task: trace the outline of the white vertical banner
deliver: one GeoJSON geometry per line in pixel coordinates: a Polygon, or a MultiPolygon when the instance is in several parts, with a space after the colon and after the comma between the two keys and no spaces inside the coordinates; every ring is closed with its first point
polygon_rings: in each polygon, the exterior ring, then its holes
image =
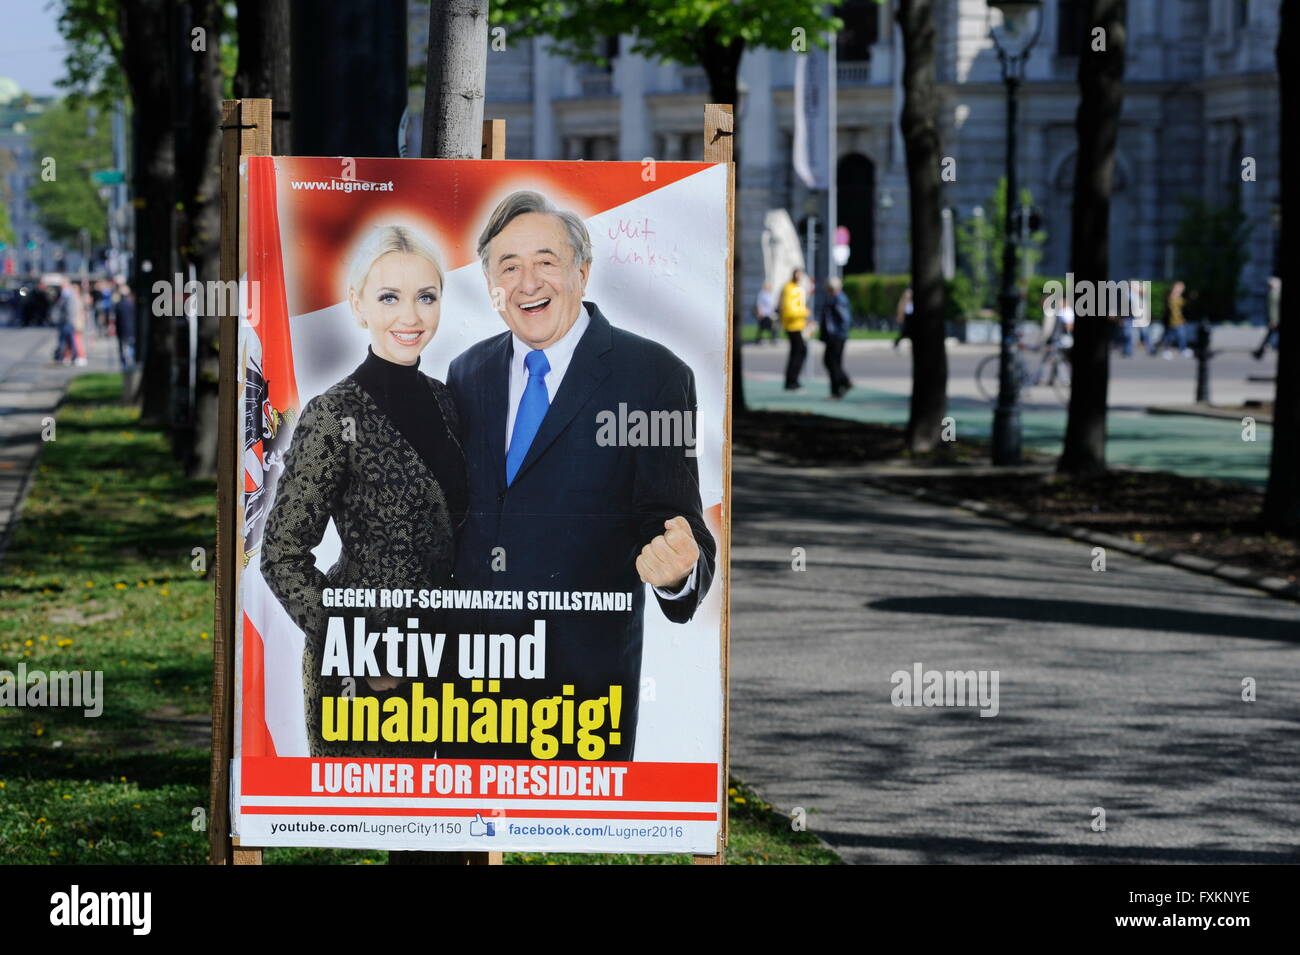
{"type": "Polygon", "coordinates": [[[832,105],[828,88],[831,51],[814,45],[796,59],[794,90],[795,118],[793,150],[794,170],[806,187],[815,190],[827,190],[829,181],[829,154],[832,105]]]}

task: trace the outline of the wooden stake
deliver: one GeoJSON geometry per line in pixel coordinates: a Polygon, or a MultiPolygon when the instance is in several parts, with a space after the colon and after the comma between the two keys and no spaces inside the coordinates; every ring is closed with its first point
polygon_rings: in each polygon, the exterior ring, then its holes
{"type": "MultiPolygon", "coordinates": [[[[234,654],[238,633],[235,623],[236,549],[235,502],[238,498],[239,431],[242,425],[236,413],[238,314],[220,316],[217,494],[212,709],[212,753],[208,826],[211,865],[262,864],[261,849],[239,847],[229,834],[230,761],[233,753],[234,715],[234,654]]],[[[222,114],[220,279],[224,282],[240,280],[246,249],[246,212],[240,191],[239,164],[243,156],[270,155],[272,112],[270,99],[223,100],[222,114]]]]}
{"type": "Polygon", "coordinates": [[[482,140],[481,159],[502,160],[506,158],[506,121],[502,119],[488,119],[483,121],[482,128],[482,140]]]}
{"type": "MultiPolygon", "coordinates": [[[[727,238],[727,286],[725,320],[727,335],[725,353],[728,365],[724,383],[726,402],[724,421],[723,490],[724,505],[721,516],[720,567],[729,568],[731,529],[731,499],[732,373],[731,361],[733,342],[734,200],[735,168],[733,158],[734,131],[732,106],[728,104],[707,104],[704,113],[704,162],[727,163],[727,193],[726,216],[727,238]]],[[[725,865],[725,851],[728,835],[729,735],[729,665],[730,575],[728,571],[725,575],[721,611],[721,629],[722,731],[720,816],[721,824],[717,855],[694,855],[694,864],[725,865]]]]}
{"type": "MultiPolygon", "coordinates": [[[[505,160],[506,140],[506,121],[502,119],[485,119],[482,125],[483,134],[481,159],[505,160]]],[[[464,854],[466,865],[481,866],[503,865],[503,853],[499,851],[489,852],[469,852],[464,854]]]]}

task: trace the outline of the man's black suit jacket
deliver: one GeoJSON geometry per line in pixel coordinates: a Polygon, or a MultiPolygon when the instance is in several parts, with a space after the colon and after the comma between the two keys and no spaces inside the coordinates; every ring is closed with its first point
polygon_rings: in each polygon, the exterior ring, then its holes
{"type": "MultiPolygon", "coordinates": [[[[621,739],[600,758],[607,760],[632,759],[638,713],[645,592],[634,563],[642,548],[664,530],[664,521],[680,514],[688,520],[700,553],[693,592],[678,600],[657,598],[666,618],[678,624],[689,620],[708,591],[714,573],[716,544],[703,519],[696,458],[684,447],[604,446],[597,441],[600,412],[673,411],[696,413],[696,392],[692,370],[664,346],[611,325],[594,303],[585,302],[591,320],[512,485],[505,480],[506,427],[512,337],[509,331],[473,345],[451,363],[447,381],[459,410],[462,439],[469,467],[470,505],[458,544],[455,585],[468,589],[629,592],[631,612],[490,612],[462,622],[474,632],[532,634],[535,619],[546,620],[546,678],[502,680],[500,698],[538,699],[559,694],[571,683],[575,700],[608,696],[611,683],[622,687],[621,739]]],[[[439,745],[439,756],[530,757],[528,744],[439,745]]],[[[563,746],[555,759],[578,759],[574,746],[563,746]]]]}

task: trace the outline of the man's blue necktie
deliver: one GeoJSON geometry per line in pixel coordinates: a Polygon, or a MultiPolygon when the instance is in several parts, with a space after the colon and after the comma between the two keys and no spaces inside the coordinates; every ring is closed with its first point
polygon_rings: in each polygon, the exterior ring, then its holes
{"type": "Polygon", "coordinates": [[[517,410],[506,460],[506,475],[507,485],[511,484],[524,460],[549,407],[549,397],[544,379],[550,370],[550,365],[543,350],[532,350],[525,358],[525,365],[529,376],[517,410]]]}

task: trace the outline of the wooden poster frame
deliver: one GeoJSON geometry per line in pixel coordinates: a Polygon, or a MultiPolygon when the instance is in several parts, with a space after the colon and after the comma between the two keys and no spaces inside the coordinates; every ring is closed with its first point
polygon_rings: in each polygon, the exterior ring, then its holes
{"type": "MultiPolygon", "coordinates": [[[[212,705],[212,750],[208,820],[209,860],[212,865],[260,865],[263,860],[262,848],[241,846],[230,834],[230,764],[233,754],[235,719],[234,709],[235,647],[240,632],[235,617],[237,579],[238,472],[240,421],[236,411],[238,336],[239,315],[221,316],[219,339],[219,392],[215,590],[212,705]]],[[[722,694],[719,810],[720,820],[717,854],[693,856],[695,864],[724,864],[728,830],[731,480],[733,303],[734,233],[734,203],[733,118],[731,105],[709,104],[704,107],[704,162],[728,163],[726,212],[727,232],[726,356],[723,468],[723,506],[720,525],[719,559],[724,572],[721,613],[720,664],[722,694]]],[[[240,281],[247,257],[247,203],[240,187],[240,164],[246,157],[271,155],[272,102],[268,99],[223,100],[222,108],[220,277],[223,282],[240,281]]],[[[424,852],[425,861],[437,864],[502,865],[502,852],[424,852]]],[[[500,160],[505,158],[505,120],[484,120],[481,158],[500,160]]]]}

